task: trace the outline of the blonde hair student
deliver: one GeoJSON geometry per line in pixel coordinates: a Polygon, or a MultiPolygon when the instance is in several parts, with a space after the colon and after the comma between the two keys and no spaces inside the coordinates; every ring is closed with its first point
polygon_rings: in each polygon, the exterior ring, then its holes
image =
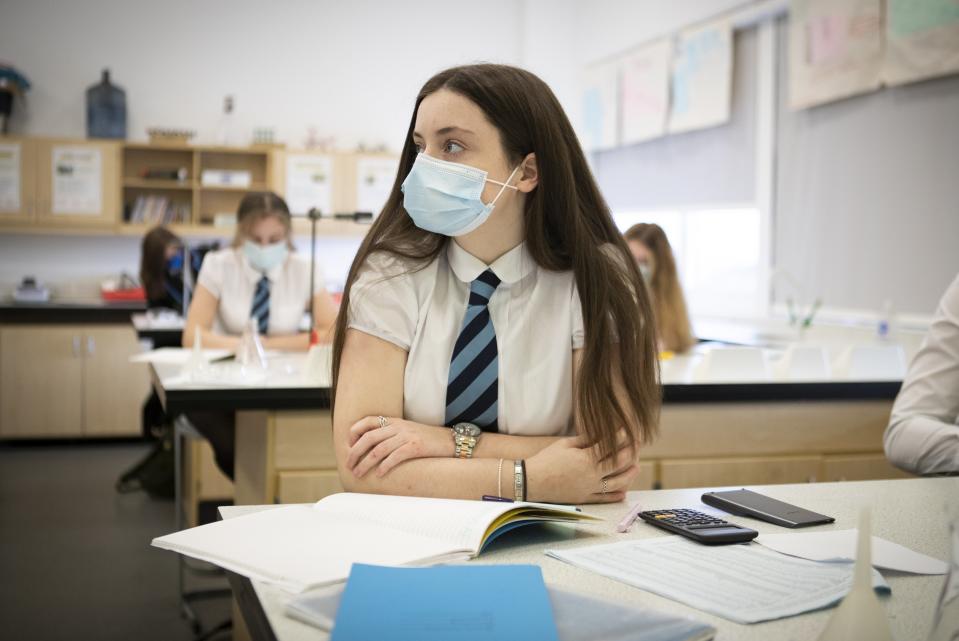
{"type": "Polygon", "coordinates": [[[343,487],[351,491],[479,499],[483,494],[569,503],[620,501],[636,476],[639,448],[657,429],[659,402],[653,314],[641,276],[611,218],[566,115],[548,85],[530,72],[510,66],[482,64],[446,69],[427,81],[417,96],[392,192],[357,253],[348,277],[333,348],[335,448],[343,487]]]}
{"type": "Polygon", "coordinates": [[[683,353],[696,343],[692,333],[684,294],[680,283],[673,253],[666,235],[660,226],[652,223],[639,223],[629,228],[624,235],[628,245],[651,291],[656,319],[657,335],[662,349],[683,353]]]}
{"type": "Polygon", "coordinates": [[[314,292],[310,292],[310,259],[293,254],[291,215],[284,200],[271,191],[246,194],[239,204],[235,236],[231,247],[209,253],[204,259],[188,314],[183,335],[184,346],[191,346],[196,332],[200,332],[204,347],[236,347],[244,328],[254,319],[268,349],[307,349],[310,333],[298,330],[304,313],[311,304],[319,335],[329,341],[337,312],[335,304],[326,289],[320,271],[314,275],[314,292]]]}

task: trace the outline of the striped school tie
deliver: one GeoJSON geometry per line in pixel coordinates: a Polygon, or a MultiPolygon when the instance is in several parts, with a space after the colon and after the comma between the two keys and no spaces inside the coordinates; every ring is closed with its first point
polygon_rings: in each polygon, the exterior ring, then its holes
{"type": "Polygon", "coordinates": [[[251,312],[251,318],[256,318],[259,332],[263,336],[267,333],[269,322],[270,292],[270,280],[264,275],[258,282],[255,290],[251,312]]]}
{"type": "Polygon", "coordinates": [[[460,333],[454,345],[449,372],[446,402],[446,424],[450,426],[463,422],[473,423],[485,431],[498,431],[498,350],[494,328],[488,307],[489,300],[501,281],[491,270],[487,270],[471,283],[468,306],[460,333]]]}

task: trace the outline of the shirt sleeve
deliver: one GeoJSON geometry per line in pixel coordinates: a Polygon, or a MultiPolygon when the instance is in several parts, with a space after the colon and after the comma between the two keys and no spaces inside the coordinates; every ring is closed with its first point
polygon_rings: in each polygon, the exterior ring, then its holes
{"type": "Polygon", "coordinates": [[[572,293],[571,306],[571,325],[572,329],[571,338],[572,350],[583,349],[585,341],[584,324],[582,306],[577,287],[574,282],[572,293]]]}
{"type": "Polygon", "coordinates": [[[885,452],[890,461],[900,468],[919,474],[930,474],[946,472],[959,472],[959,347],[959,276],[944,295],[927,335],[908,372],[893,408],[891,419],[884,436],[885,452]]]}
{"type": "Polygon", "coordinates": [[[418,318],[418,302],[410,270],[400,260],[382,252],[370,255],[350,290],[348,327],[382,339],[408,351],[413,341],[418,318]]]}
{"type": "Polygon", "coordinates": [[[204,258],[197,279],[197,284],[201,285],[209,291],[216,299],[222,299],[223,280],[224,272],[222,256],[219,252],[210,252],[204,258]]]}

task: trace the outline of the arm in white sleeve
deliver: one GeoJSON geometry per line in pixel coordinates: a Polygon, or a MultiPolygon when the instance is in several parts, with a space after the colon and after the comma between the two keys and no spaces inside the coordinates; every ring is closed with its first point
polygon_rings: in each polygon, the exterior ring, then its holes
{"type": "Polygon", "coordinates": [[[959,354],[959,277],[946,291],[923,343],[911,365],[894,405],[890,423],[885,432],[884,443],[886,455],[893,464],[905,470],[919,474],[959,473],[959,354]]]}

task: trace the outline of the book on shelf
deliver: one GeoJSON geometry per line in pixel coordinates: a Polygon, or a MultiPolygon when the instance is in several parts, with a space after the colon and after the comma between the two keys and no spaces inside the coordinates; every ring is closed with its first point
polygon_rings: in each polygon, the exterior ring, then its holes
{"type": "Polygon", "coordinates": [[[129,208],[126,218],[128,223],[137,224],[166,224],[185,223],[190,220],[191,212],[191,204],[184,202],[178,202],[165,196],[152,195],[138,196],[129,208]]]}

